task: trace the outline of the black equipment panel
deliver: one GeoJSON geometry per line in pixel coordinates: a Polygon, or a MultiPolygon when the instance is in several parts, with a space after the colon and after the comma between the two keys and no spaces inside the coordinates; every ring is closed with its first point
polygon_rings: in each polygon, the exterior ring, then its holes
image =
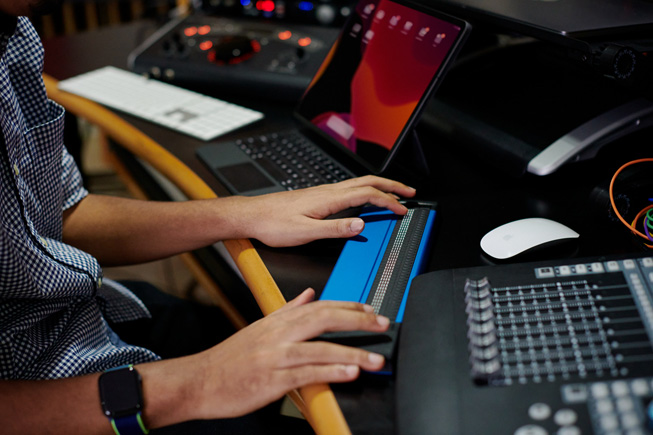
{"type": "Polygon", "coordinates": [[[448,270],[431,273],[416,277],[411,288],[400,338],[397,371],[397,410],[398,432],[402,434],[444,433],[449,434],[572,434],[649,433],[651,403],[653,391],[653,256],[634,255],[627,258],[598,258],[448,270]]]}
{"type": "Polygon", "coordinates": [[[323,61],[338,33],[338,29],[333,28],[241,19],[232,19],[196,14],[172,22],[162,28],[135,50],[129,57],[129,66],[134,72],[146,74],[161,80],[184,86],[189,86],[209,94],[213,91],[236,92],[246,95],[293,101],[298,100],[323,61]]]}

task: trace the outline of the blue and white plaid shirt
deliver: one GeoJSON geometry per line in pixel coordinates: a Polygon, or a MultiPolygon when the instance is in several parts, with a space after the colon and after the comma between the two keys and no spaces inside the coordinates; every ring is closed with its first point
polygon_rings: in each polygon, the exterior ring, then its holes
{"type": "Polygon", "coordinates": [[[27,18],[14,19],[0,15],[0,129],[0,285],[0,379],[35,379],[58,378],[100,371],[127,363],[139,363],[158,359],[150,350],[124,344],[111,330],[104,319],[117,322],[150,316],[143,303],[125,288],[108,280],[102,283],[102,270],[94,257],[62,242],[62,212],[82,200],[88,193],[82,185],[79,171],[63,143],[63,108],[47,99],[42,80],[43,49],[38,36],[27,18]]]}

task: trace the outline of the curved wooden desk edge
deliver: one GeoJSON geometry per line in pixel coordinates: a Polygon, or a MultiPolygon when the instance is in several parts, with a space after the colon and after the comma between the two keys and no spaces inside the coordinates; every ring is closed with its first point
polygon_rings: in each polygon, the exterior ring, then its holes
{"type": "MultiPolygon", "coordinates": [[[[149,137],[111,111],[87,99],[59,90],[57,80],[44,73],[43,78],[49,98],[61,105],[70,112],[101,128],[103,132],[133,154],[145,160],[177,186],[189,199],[208,199],[218,197],[206,183],[181,161],[149,137]]],[[[263,313],[267,315],[283,306],[286,302],[281,292],[255,249],[248,239],[227,240],[224,243],[242,274],[263,313]]],[[[343,434],[350,433],[349,428],[331,390],[328,385],[321,384],[300,388],[300,404],[295,401],[317,434],[343,434]]]]}

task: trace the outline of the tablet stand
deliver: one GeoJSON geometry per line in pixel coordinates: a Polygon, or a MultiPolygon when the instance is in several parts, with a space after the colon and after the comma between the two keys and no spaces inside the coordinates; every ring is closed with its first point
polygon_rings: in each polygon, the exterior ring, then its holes
{"type": "Polygon", "coordinates": [[[431,172],[417,131],[413,129],[411,134],[406,138],[398,151],[397,157],[395,161],[395,167],[399,170],[402,175],[409,175],[411,179],[424,180],[431,177],[431,172]]]}

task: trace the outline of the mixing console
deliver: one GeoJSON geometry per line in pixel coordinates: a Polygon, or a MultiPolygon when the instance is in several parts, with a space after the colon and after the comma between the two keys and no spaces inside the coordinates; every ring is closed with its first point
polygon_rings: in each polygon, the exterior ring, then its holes
{"type": "Polygon", "coordinates": [[[398,417],[401,433],[513,433],[518,435],[555,433],[566,434],[594,433],[598,434],[647,433],[652,428],[653,368],[653,256],[633,256],[628,258],[596,258],[565,262],[533,263],[441,271],[420,276],[413,281],[401,333],[398,366],[398,417]]]}

